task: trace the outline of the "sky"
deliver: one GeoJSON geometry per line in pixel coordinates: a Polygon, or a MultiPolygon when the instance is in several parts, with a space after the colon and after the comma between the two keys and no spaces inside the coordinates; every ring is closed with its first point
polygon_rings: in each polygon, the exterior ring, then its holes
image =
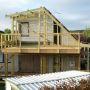
{"type": "Polygon", "coordinates": [[[90,0],[0,0],[0,30],[4,30],[6,28],[11,28],[11,22],[10,18],[5,17],[6,14],[12,14],[12,13],[24,11],[29,9],[33,9],[43,6],[45,7],[53,13],[53,15],[55,15],[59,21],[60,21],[70,30],[77,30],[84,29],[88,27],[90,27],[90,0]]]}

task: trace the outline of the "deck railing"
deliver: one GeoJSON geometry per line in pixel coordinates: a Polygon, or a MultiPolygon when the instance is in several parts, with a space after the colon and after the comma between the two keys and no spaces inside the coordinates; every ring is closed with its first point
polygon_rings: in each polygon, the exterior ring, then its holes
{"type": "MultiPolygon", "coordinates": [[[[37,47],[39,47],[39,48],[44,46],[45,47],[61,47],[59,46],[68,47],[80,47],[80,39],[79,36],[80,38],[79,34],[71,33],[72,36],[71,36],[66,33],[63,34],[59,33],[49,33],[45,34],[43,33],[39,33],[33,34],[35,33],[30,33],[29,37],[28,35],[29,39],[36,38],[37,43],[37,47]],[[71,38],[74,36],[72,35],[77,35],[78,39],[76,40],[72,40],[75,38],[71,38]]],[[[23,36],[20,35],[22,34],[1,34],[1,49],[4,48],[17,47],[21,47],[22,45],[22,40],[23,36]]],[[[36,47],[35,43],[34,45],[31,46],[34,46],[35,44],[35,48],[36,47]]],[[[28,42],[30,42],[29,40],[28,42]]],[[[30,45],[29,46],[30,48],[30,45]]]]}
{"type": "Polygon", "coordinates": [[[21,41],[20,43],[21,39],[20,41],[21,35],[19,34],[1,34],[1,50],[2,48],[6,48],[9,47],[7,48],[12,47],[21,47],[21,41]]]}

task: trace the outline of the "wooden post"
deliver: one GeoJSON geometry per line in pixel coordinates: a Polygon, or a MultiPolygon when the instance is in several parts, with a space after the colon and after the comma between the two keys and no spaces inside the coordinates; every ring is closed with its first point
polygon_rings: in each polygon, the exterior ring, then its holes
{"type": "Polygon", "coordinates": [[[21,34],[18,35],[19,39],[19,46],[21,49],[21,34]]]}
{"type": "Polygon", "coordinates": [[[10,39],[9,34],[7,35],[8,47],[10,47],[9,44],[10,39]]]}
{"type": "Polygon", "coordinates": [[[90,71],[90,57],[89,59],[90,55],[89,49],[88,47],[87,58],[87,71],[90,71]]]}
{"type": "Polygon", "coordinates": [[[80,49],[80,33],[78,33],[78,46],[80,49]]]}
{"type": "Polygon", "coordinates": [[[44,46],[46,46],[46,35],[47,31],[46,26],[46,15],[44,11],[44,46]]]}
{"type": "Polygon", "coordinates": [[[38,22],[38,54],[40,50],[40,12],[39,10],[38,22]]]}
{"type": "Polygon", "coordinates": [[[59,37],[60,33],[58,31],[58,24],[57,27],[57,45],[59,49],[59,37]]]}
{"type": "Polygon", "coordinates": [[[43,73],[43,65],[42,54],[40,57],[40,71],[42,75],[43,73]]]}
{"type": "Polygon", "coordinates": [[[41,58],[41,73],[46,73],[47,71],[47,65],[46,56],[42,55],[41,58]]]}
{"type": "Polygon", "coordinates": [[[15,55],[13,54],[12,60],[11,64],[12,62],[12,68],[11,75],[13,76],[14,75],[15,65],[14,67],[15,63],[15,55]]]}
{"type": "Polygon", "coordinates": [[[63,63],[64,63],[63,59],[63,55],[61,55],[61,70],[62,72],[64,70],[63,65],[64,67],[63,63]]]}
{"type": "Polygon", "coordinates": [[[42,59],[43,61],[43,73],[46,73],[47,71],[47,65],[46,56],[43,55],[42,59]]]}
{"type": "Polygon", "coordinates": [[[14,16],[12,19],[12,33],[14,33],[14,16]]]}
{"type": "Polygon", "coordinates": [[[5,55],[5,75],[7,78],[8,74],[8,54],[7,53],[3,54],[5,55]]]}
{"type": "Polygon", "coordinates": [[[16,25],[16,35],[18,33],[17,28],[17,21],[16,21],[15,25],[16,23],[15,27],[16,25]]]}
{"type": "Polygon", "coordinates": [[[3,39],[2,41],[3,38],[1,34],[1,50],[3,47],[3,42],[2,44],[3,39]]]}
{"type": "Polygon", "coordinates": [[[11,43],[11,48],[13,46],[12,41],[13,43],[13,35],[11,35],[11,41],[10,39],[11,43]]]}
{"type": "Polygon", "coordinates": [[[59,53],[58,57],[59,63],[59,71],[61,71],[61,57],[59,53]]]}
{"type": "Polygon", "coordinates": [[[45,33],[45,41],[48,45],[47,40],[48,42],[47,37],[47,32],[48,34],[47,29],[47,15],[45,13],[45,28],[46,26],[45,33]]]}
{"type": "Polygon", "coordinates": [[[78,70],[82,69],[80,67],[80,61],[81,63],[80,57],[80,53],[78,56],[79,58],[77,63],[78,67],[77,66],[78,70]]]}
{"type": "Polygon", "coordinates": [[[7,43],[7,36],[6,38],[7,35],[4,36],[5,44],[4,48],[6,48],[7,44],[6,41],[7,43]]]}

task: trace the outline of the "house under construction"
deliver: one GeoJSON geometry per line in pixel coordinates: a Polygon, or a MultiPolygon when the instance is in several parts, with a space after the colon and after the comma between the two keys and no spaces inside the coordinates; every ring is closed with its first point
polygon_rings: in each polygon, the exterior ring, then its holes
{"type": "MultiPolygon", "coordinates": [[[[1,34],[1,53],[3,53],[4,58],[4,62],[2,63],[0,63],[1,66],[0,71],[0,75],[3,76],[8,76],[21,75],[32,74],[56,72],[60,71],[69,70],[80,70],[80,51],[82,47],[86,47],[90,48],[90,45],[80,43],[80,37],[79,33],[70,33],[66,27],[59,21],[56,18],[51,12],[44,7],[40,7],[40,8],[35,9],[17,13],[10,15],[6,15],[12,19],[12,30],[11,34],[1,34]],[[78,35],[78,39],[77,39],[73,36],[76,34],[78,35]]],[[[89,69],[89,64],[88,67],[89,69]]]]}

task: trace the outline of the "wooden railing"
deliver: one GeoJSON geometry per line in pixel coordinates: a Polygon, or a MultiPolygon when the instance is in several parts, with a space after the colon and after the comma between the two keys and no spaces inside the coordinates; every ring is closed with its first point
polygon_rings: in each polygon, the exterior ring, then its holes
{"type": "Polygon", "coordinates": [[[13,47],[21,47],[21,41],[20,43],[21,39],[20,41],[21,35],[19,34],[1,34],[1,50],[2,48],[13,47]]]}
{"type": "MultiPolygon", "coordinates": [[[[53,46],[58,47],[62,46],[65,47],[80,47],[80,38],[79,38],[77,40],[73,40],[75,39],[71,37],[74,37],[72,35],[75,35],[75,34],[76,33],[71,33],[71,35],[69,35],[67,34],[69,33],[63,33],[65,34],[59,33],[51,33],[43,34],[45,33],[40,33],[34,34],[36,33],[30,33],[28,37],[30,37],[32,39],[34,37],[36,37],[37,41],[37,47],[42,47],[40,46],[48,47],[46,46],[55,47],[53,46]],[[54,39],[56,36],[56,42],[55,44],[54,39]]],[[[20,38],[22,38],[21,34],[1,34],[1,49],[4,48],[17,47],[21,47],[22,45],[21,46],[22,39],[20,38]]],[[[79,34],[76,34],[77,36],[80,37],[79,34]]]]}

